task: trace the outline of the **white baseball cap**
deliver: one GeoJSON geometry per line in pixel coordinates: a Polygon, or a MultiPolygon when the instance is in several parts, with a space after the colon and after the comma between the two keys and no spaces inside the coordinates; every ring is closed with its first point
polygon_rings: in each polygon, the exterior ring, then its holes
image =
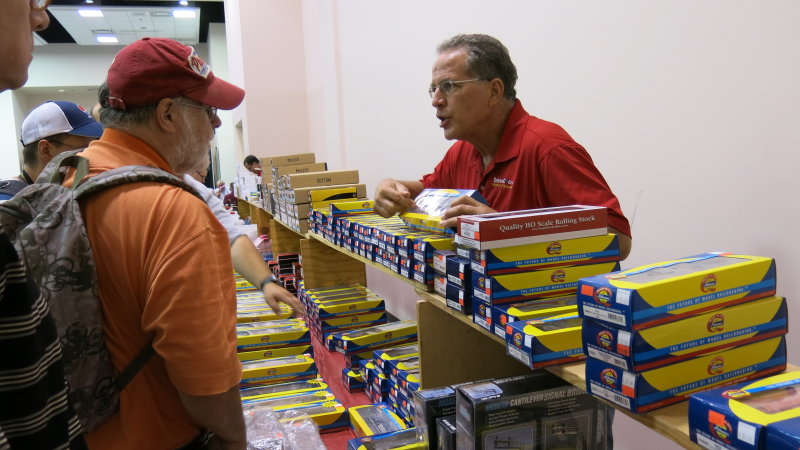
{"type": "Polygon", "coordinates": [[[87,110],[81,106],[71,102],[63,101],[49,101],[35,108],[23,121],[21,131],[21,141],[24,146],[45,138],[62,133],[80,136],[98,138],[103,134],[103,126],[93,119],[87,110]]]}

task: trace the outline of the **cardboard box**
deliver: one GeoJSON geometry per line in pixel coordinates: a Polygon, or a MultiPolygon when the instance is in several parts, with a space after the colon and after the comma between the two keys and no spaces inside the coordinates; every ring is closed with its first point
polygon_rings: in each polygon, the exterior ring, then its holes
{"type": "Polygon", "coordinates": [[[291,165],[315,163],[315,153],[301,153],[299,154],[295,154],[276,156],[272,156],[264,158],[261,158],[262,167],[277,167],[291,165]]]}
{"type": "Polygon", "coordinates": [[[589,264],[594,264],[619,261],[619,237],[613,233],[596,236],[574,239],[556,240],[524,245],[483,250],[475,250],[470,253],[472,270],[484,275],[498,275],[561,267],[566,267],[589,264]]]}
{"type": "Polygon", "coordinates": [[[475,273],[473,277],[473,297],[493,305],[515,303],[549,297],[570,295],[575,294],[579,280],[599,274],[605,274],[620,269],[617,262],[596,264],[541,270],[504,275],[486,276],[475,273]]]}
{"type": "Polygon", "coordinates": [[[586,364],[586,384],[589,392],[636,413],[651,411],[683,400],[690,394],[717,386],[724,386],[770,375],[783,371],[786,367],[786,353],[785,338],[781,336],[751,344],[693,358],[688,360],[642,372],[630,372],[598,359],[588,358],[586,364]]]}
{"type": "Polygon", "coordinates": [[[511,322],[506,327],[506,346],[507,354],[522,362],[532,369],[578,361],[586,358],[582,349],[581,331],[582,321],[575,312],[561,316],[540,320],[536,319],[524,321],[511,322]]]}
{"type": "Polygon", "coordinates": [[[570,296],[546,298],[534,300],[526,302],[492,306],[491,311],[487,316],[492,319],[490,323],[491,327],[490,331],[504,339],[506,338],[506,326],[512,322],[550,317],[575,312],[577,312],[577,299],[575,295],[570,296]]]}
{"type": "Polygon", "coordinates": [[[294,189],[306,187],[328,186],[359,183],[359,175],[358,170],[342,170],[340,171],[332,171],[314,172],[299,174],[289,174],[281,176],[277,181],[278,185],[281,189],[294,189]]]}
{"type": "Polygon", "coordinates": [[[387,404],[383,403],[378,404],[357,406],[348,409],[351,423],[351,428],[354,434],[359,437],[367,436],[403,430],[408,428],[396,414],[392,412],[387,404]]]}
{"type": "Polygon", "coordinates": [[[647,265],[611,274],[583,278],[578,288],[578,303],[581,316],[628,330],[640,330],[693,315],[726,307],[775,294],[776,278],[774,260],[770,258],[715,252],[690,257],[647,265]]]}
{"type": "Polygon", "coordinates": [[[598,424],[601,420],[598,401],[560,378],[545,371],[536,371],[527,375],[458,386],[456,400],[457,448],[482,450],[502,447],[532,449],[547,448],[605,448],[596,441],[602,433],[598,433],[598,424]]]}
{"type": "Polygon", "coordinates": [[[367,197],[366,184],[351,183],[351,184],[324,186],[317,186],[286,189],[280,190],[279,195],[281,199],[290,203],[301,204],[306,203],[329,202],[339,200],[353,200],[367,197]]]}
{"type": "MultiPolygon", "coordinates": [[[[689,398],[689,428],[691,440],[706,448],[725,449],[773,449],[781,447],[767,443],[770,425],[777,425],[791,419],[800,419],[800,371],[793,371],[758,380],[693,394],[689,398]]],[[[789,433],[794,435],[795,442],[799,441],[796,427],[794,431],[789,433]]],[[[793,447],[784,447],[797,449],[797,445],[793,447]]]]}
{"type": "Polygon", "coordinates": [[[583,329],[584,352],[591,357],[599,359],[631,371],[644,371],[670,364],[697,356],[786,334],[787,330],[787,308],[784,298],[774,296],[694,316],[643,330],[633,331],[623,330],[585,318],[583,329]]]}
{"type": "Polygon", "coordinates": [[[455,242],[470,248],[481,250],[559,240],[580,238],[608,234],[607,208],[603,207],[576,205],[495,213],[470,216],[459,216],[458,221],[458,232],[455,242]]]}
{"type": "Polygon", "coordinates": [[[320,172],[327,171],[327,163],[323,162],[317,162],[313,163],[296,164],[271,167],[270,172],[272,178],[266,182],[271,182],[272,179],[277,178],[283,175],[299,173],[320,172]]]}

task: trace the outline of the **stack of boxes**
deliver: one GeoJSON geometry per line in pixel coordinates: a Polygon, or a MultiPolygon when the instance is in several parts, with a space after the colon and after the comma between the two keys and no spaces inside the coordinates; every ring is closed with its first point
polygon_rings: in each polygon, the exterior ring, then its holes
{"type": "Polygon", "coordinates": [[[290,318],[291,310],[284,304],[280,305],[280,312],[276,314],[267,304],[261,291],[252,286],[247,286],[241,279],[237,279],[237,347],[242,365],[241,395],[245,409],[269,408],[277,412],[301,410],[311,416],[322,432],[337,430],[348,426],[347,411],[336,399],[322,380],[318,378],[317,368],[313,356],[310,331],[302,319],[290,318]]]}
{"type": "Polygon", "coordinates": [[[775,262],[770,258],[722,253],[708,253],[686,258],[647,265],[630,270],[582,279],[577,292],[580,315],[584,318],[583,343],[587,355],[586,380],[588,391],[634,412],[645,412],[680,401],[693,392],[761,377],[782,371],[786,366],[787,309],[785,299],[774,296],[776,287],[775,262]]]}
{"type": "Polygon", "coordinates": [[[580,278],[611,272],[619,268],[619,241],[617,236],[607,233],[607,210],[602,207],[574,205],[570,206],[460,217],[456,242],[458,246],[455,255],[440,253],[437,268],[445,267],[445,278],[435,286],[443,286],[448,306],[466,314],[471,314],[475,323],[505,339],[508,354],[533,368],[576,361],[584,358],[581,342],[581,325],[574,296],[580,278]]]}
{"type": "Polygon", "coordinates": [[[758,380],[690,395],[689,404],[689,428],[691,440],[706,448],[719,449],[788,450],[800,449],[800,372],[793,371],[758,380]]]}
{"type": "Polygon", "coordinates": [[[475,449],[522,448],[526,449],[543,448],[608,449],[608,433],[607,408],[578,388],[545,371],[535,371],[527,375],[502,379],[471,382],[447,387],[416,391],[414,397],[417,429],[422,439],[432,448],[450,450],[470,448],[475,449]]]}

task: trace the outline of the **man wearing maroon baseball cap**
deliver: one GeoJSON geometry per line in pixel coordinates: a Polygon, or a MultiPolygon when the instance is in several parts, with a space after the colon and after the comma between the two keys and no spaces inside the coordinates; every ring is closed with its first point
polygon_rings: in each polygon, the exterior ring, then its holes
{"type": "MultiPolygon", "coordinates": [[[[135,182],[109,188],[84,200],[82,209],[90,242],[96,261],[99,293],[103,310],[105,341],[113,364],[120,371],[149,343],[156,353],[121,391],[119,412],[86,436],[90,448],[139,449],[148,448],[204,448],[213,432],[213,444],[223,448],[245,448],[245,430],[239,393],[241,368],[236,351],[236,304],[231,255],[227,233],[204,202],[186,190],[159,182],[135,182]]],[[[89,159],[89,177],[120,166],[140,165],[156,167],[178,175],[194,170],[206,160],[209,144],[221,122],[215,110],[236,108],[243,100],[244,90],[216,77],[193,48],[169,39],[145,38],[123,48],[110,66],[106,84],[99,90],[100,120],[105,127],[103,135],[79,154],[89,159]]]]}

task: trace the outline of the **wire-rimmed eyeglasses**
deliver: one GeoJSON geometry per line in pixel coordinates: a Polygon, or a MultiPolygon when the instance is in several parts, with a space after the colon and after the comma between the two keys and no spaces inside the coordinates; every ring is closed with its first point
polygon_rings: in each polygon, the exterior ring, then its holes
{"type": "Polygon", "coordinates": [[[181,102],[175,102],[183,105],[203,109],[206,113],[209,119],[213,121],[217,116],[218,108],[204,105],[198,105],[189,103],[181,102]]]}
{"type": "Polygon", "coordinates": [[[429,94],[432,98],[437,89],[444,95],[450,95],[454,93],[458,85],[471,82],[484,81],[488,81],[481,78],[473,78],[475,79],[459,80],[454,81],[452,80],[446,80],[441,82],[437,85],[430,85],[428,91],[429,94]]]}

